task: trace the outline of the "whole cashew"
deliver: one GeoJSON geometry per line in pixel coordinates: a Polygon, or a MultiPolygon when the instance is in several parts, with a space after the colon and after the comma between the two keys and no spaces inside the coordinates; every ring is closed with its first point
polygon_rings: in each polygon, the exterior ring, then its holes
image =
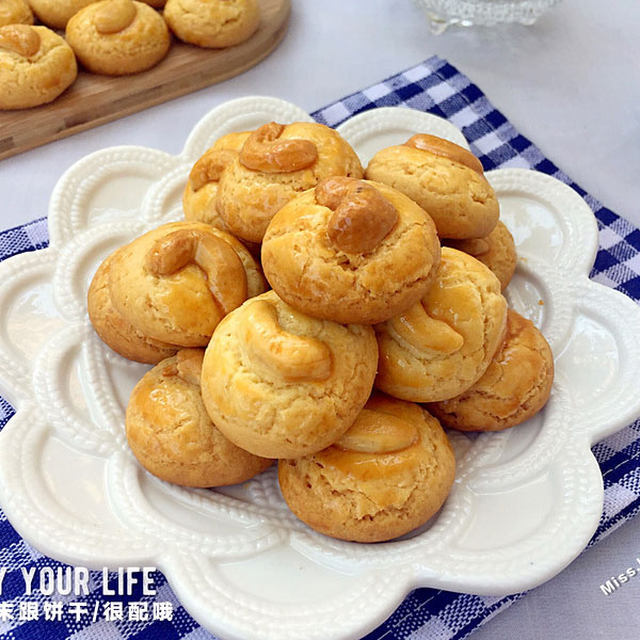
{"type": "Polygon", "coordinates": [[[186,266],[193,263],[200,267],[206,276],[208,286],[216,302],[226,314],[241,305],[247,297],[247,278],[242,262],[232,247],[224,240],[205,231],[190,229],[179,229],[156,241],[146,256],[146,268],[152,275],[165,276],[175,273],[186,266]]]}
{"type": "Polygon", "coordinates": [[[349,429],[334,445],[340,449],[347,451],[375,454],[391,453],[405,449],[414,444],[418,439],[418,431],[414,425],[392,414],[368,409],[363,409],[349,429]]]}
{"type": "Polygon", "coordinates": [[[206,184],[210,182],[215,182],[219,181],[225,166],[237,156],[239,152],[229,149],[213,149],[206,152],[194,165],[189,175],[189,181],[192,189],[195,193],[206,184]]]}
{"type": "Polygon", "coordinates": [[[328,379],[332,371],[332,354],[327,344],[315,338],[293,334],[283,329],[278,321],[276,306],[266,300],[255,300],[249,307],[243,321],[244,345],[252,356],[287,382],[300,381],[308,382],[321,381],[328,379]]]}
{"type": "Polygon", "coordinates": [[[0,47],[14,52],[24,57],[29,57],[35,55],[40,48],[41,42],[41,38],[37,31],[29,25],[17,24],[11,24],[0,28],[0,47]]]}
{"type": "Polygon", "coordinates": [[[239,156],[240,163],[249,169],[266,173],[285,173],[297,171],[309,167],[317,160],[318,154],[316,145],[308,140],[294,138],[278,140],[285,126],[272,122],[262,126],[251,134],[244,143],[239,156]]]}
{"type": "Polygon", "coordinates": [[[416,149],[427,151],[436,155],[447,158],[464,165],[482,175],[484,171],[480,160],[469,151],[460,146],[445,139],[427,134],[416,134],[403,144],[416,149]]]}
{"type": "Polygon", "coordinates": [[[98,33],[105,34],[110,34],[117,33],[125,29],[132,23],[136,16],[137,10],[132,0],[112,0],[101,7],[94,15],[94,24],[98,33]]]}
{"type": "Polygon", "coordinates": [[[421,302],[415,304],[402,314],[393,318],[389,322],[390,328],[400,337],[420,351],[434,351],[449,355],[459,351],[464,343],[463,337],[445,322],[434,318],[429,315],[421,302]]]}
{"type": "Polygon", "coordinates": [[[334,211],[328,222],[327,233],[330,240],[337,248],[347,253],[366,253],[374,250],[395,226],[399,218],[397,210],[377,189],[361,180],[345,177],[332,177],[321,181],[315,188],[315,196],[318,203],[334,211]]]}

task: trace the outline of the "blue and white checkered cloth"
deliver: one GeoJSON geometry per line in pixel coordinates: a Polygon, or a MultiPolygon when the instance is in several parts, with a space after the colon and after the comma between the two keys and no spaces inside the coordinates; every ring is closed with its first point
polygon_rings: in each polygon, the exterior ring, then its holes
{"type": "MultiPolygon", "coordinates": [[[[334,127],[354,114],[379,106],[404,105],[445,117],[461,129],[486,169],[509,167],[532,168],[554,176],[573,187],[593,209],[600,227],[600,247],[592,274],[594,280],[623,292],[640,302],[640,231],[602,205],[573,182],[512,126],[502,113],[496,110],[479,88],[444,59],[433,57],[416,66],[313,113],[318,121],[334,127]]],[[[163,619],[109,621],[100,615],[95,623],[90,615],[76,617],[67,611],[60,620],[54,619],[45,603],[52,600],[38,592],[25,596],[21,568],[65,567],[40,554],[21,539],[0,510],[0,570],[7,569],[0,601],[0,640],[151,640],[212,640],[213,636],[199,626],[180,605],[163,575],[155,574],[156,596],[145,596],[136,592],[130,597],[116,597],[126,605],[130,602],[146,602],[151,612],[153,603],[172,602],[173,619],[163,619]],[[32,620],[19,620],[20,606],[28,619],[27,601],[38,601],[40,613],[32,620]],[[6,603],[13,611],[14,619],[3,619],[3,607],[6,603]]],[[[524,594],[500,598],[482,597],[425,588],[413,591],[386,622],[366,636],[366,640],[406,640],[420,629],[419,637],[443,640],[460,640],[524,594]]],[[[590,544],[594,544],[634,515],[640,507],[640,420],[592,447],[602,470],[605,490],[604,512],[590,544]]],[[[46,218],[0,233],[0,260],[21,252],[37,250],[47,245],[46,218]]],[[[71,598],[85,604],[88,611],[103,610],[109,599],[102,595],[102,574],[92,571],[89,596],[71,598]]],[[[0,397],[0,430],[13,415],[13,408],[0,397]]]]}

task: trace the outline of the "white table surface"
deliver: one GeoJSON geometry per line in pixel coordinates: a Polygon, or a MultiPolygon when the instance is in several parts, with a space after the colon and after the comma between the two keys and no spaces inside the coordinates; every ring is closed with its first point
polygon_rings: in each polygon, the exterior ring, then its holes
{"type": "MultiPolygon", "coordinates": [[[[310,111],[437,54],[447,59],[476,83],[513,124],[574,180],[616,212],[640,226],[640,4],[635,0],[564,0],[532,27],[513,26],[450,30],[439,36],[431,35],[424,14],[409,0],[295,0],[289,32],[280,47],[260,65],[233,79],[120,120],[0,162],[0,229],[9,228],[46,215],[50,193],[64,170],[90,152],[113,145],[135,144],[178,153],[195,123],[213,107],[229,99],[251,94],[272,95],[287,99],[310,111]]],[[[634,564],[640,553],[640,518],[636,518],[579,558],[557,577],[535,590],[473,634],[474,640],[573,638],[637,638],[640,619],[640,578],[629,582],[610,596],[603,596],[598,585],[634,564]]]]}

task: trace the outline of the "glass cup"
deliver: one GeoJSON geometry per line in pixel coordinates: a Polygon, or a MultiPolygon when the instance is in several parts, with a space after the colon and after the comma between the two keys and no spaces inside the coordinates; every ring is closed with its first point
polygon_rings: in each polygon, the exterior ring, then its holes
{"type": "Polygon", "coordinates": [[[430,21],[431,31],[438,35],[451,25],[466,26],[479,25],[488,26],[500,23],[518,23],[526,25],[532,25],[543,12],[560,0],[414,0],[417,4],[425,10],[430,21]]]}

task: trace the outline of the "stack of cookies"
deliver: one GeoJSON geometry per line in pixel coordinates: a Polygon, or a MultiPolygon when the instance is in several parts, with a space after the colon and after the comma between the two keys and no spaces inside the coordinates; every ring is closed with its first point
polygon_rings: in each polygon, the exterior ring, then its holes
{"type": "Polygon", "coordinates": [[[445,140],[422,134],[375,154],[365,171],[352,147],[335,131],[317,123],[271,123],[252,131],[233,133],[218,140],[193,166],[183,194],[185,220],[154,229],[109,256],[99,268],[88,291],[89,315],[99,336],[122,356],[155,365],[134,388],[126,414],[127,438],[136,457],[145,468],[164,480],[190,486],[210,487],[245,481],[278,460],[278,476],[283,498],[298,517],[317,531],[341,539],[370,542],[394,539],[426,523],[441,507],[453,486],[456,460],[443,426],[466,431],[498,430],[515,426],[538,412],[547,401],[553,378],[553,360],[548,344],[533,324],[509,308],[503,294],[517,263],[513,238],[499,219],[499,205],[478,160],[468,151],[445,140]]]}
{"type": "Polygon", "coordinates": [[[223,48],[238,44],[250,38],[259,27],[260,15],[258,0],[40,0],[0,0],[0,109],[9,110],[28,108],[51,102],[64,92],[77,78],[77,60],[90,73],[114,76],[135,74],[154,67],[167,55],[171,44],[171,31],[180,40],[200,47],[223,48]],[[34,26],[34,13],[43,26],[34,26]],[[64,36],[55,30],[64,31],[64,36]]]}

